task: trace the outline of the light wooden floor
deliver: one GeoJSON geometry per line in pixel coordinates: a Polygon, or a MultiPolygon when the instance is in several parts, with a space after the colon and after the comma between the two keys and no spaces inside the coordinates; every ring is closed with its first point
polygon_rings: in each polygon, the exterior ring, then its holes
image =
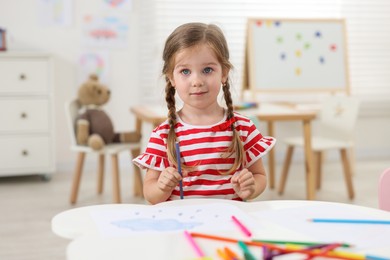
{"type": "MultiPolygon", "coordinates": [[[[59,172],[53,176],[51,181],[45,182],[38,176],[0,178],[0,259],[13,260],[58,260],[66,259],[65,254],[66,247],[69,241],[56,236],[51,232],[50,223],[53,216],[60,212],[72,208],[68,202],[72,172],[59,172]]],[[[324,176],[322,189],[317,193],[317,200],[350,203],[371,207],[377,207],[377,184],[380,173],[386,168],[390,166],[390,160],[384,161],[358,161],[356,165],[356,172],[354,176],[354,182],[356,194],[356,198],[353,202],[348,200],[341,165],[337,163],[327,163],[323,169],[324,176]]],[[[96,204],[111,203],[111,187],[110,174],[106,175],[106,189],[103,195],[96,195],[96,177],[91,169],[86,169],[81,184],[81,189],[79,195],[79,200],[76,207],[96,204]]],[[[278,196],[275,190],[266,190],[257,200],[295,199],[300,200],[305,198],[304,167],[300,164],[294,164],[291,168],[284,196],[278,196]]],[[[144,203],[144,201],[132,198],[132,183],[130,169],[122,169],[121,179],[122,183],[122,198],[124,203],[144,203]]],[[[277,172],[280,172],[280,167],[277,167],[277,172]]]]}

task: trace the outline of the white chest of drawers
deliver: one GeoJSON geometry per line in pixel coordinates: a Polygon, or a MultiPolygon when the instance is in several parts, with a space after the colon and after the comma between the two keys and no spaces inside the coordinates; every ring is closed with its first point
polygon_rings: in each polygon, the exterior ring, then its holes
{"type": "Polygon", "coordinates": [[[32,53],[0,52],[0,176],[28,175],[33,174],[41,174],[47,177],[55,171],[54,127],[54,119],[53,88],[52,79],[53,75],[52,60],[49,54],[32,53]]]}

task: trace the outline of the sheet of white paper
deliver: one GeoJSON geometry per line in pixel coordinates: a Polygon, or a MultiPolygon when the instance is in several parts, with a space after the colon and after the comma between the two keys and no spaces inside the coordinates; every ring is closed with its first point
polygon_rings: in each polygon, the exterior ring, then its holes
{"type": "Polygon", "coordinates": [[[72,23],[72,17],[73,13],[72,9],[73,1],[71,0],[38,0],[38,18],[41,25],[48,26],[70,26],[72,23]]]}
{"type": "Polygon", "coordinates": [[[349,207],[347,211],[342,205],[328,204],[317,205],[268,211],[257,212],[252,214],[257,217],[274,223],[294,231],[299,232],[310,237],[315,241],[332,242],[343,242],[354,245],[354,250],[362,250],[390,246],[390,225],[354,224],[326,223],[316,223],[309,221],[309,219],[320,218],[349,219],[382,219],[370,214],[358,207],[349,207]]]}
{"type": "Polygon", "coordinates": [[[257,230],[261,227],[253,218],[237,207],[229,204],[215,204],[194,205],[184,206],[172,206],[168,207],[144,205],[135,205],[128,209],[108,210],[96,210],[91,212],[91,216],[97,227],[100,233],[104,237],[118,237],[142,233],[181,232],[185,230],[211,233],[214,231],[233,231],[237,233],[241,232],[231,219],[232,214],[237,217],[249,230],[257,230]]]}

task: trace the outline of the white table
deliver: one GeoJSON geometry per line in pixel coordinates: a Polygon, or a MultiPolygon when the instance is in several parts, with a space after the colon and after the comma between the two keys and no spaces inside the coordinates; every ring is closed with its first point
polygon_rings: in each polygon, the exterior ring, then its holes
{"type": "MultiPolygon", "coordinates": [[[[367,246],[357,248],[356,253],[375,255],[390,258],[390,225],[373,225],[353,224],[330,224],[331,229],[319,223],[313,223],[313,228],[306,229],[308,224],[300,220],[300,215],[305,214],[309,218],[329,211],[328,217],[337,218],[345,218],[352,214],[360,216],[365,219],[379,219],[390,220],[390,213],[376,209],[346,204],[315,201],[283,201],[279,200],[271,201],[243,202],[209,199],[190,199],[161,203],[157,207],[169,207],[182,208],[182,206],[195,205],[201,206],[214,205],[234,205],[251,218],[260,226],[251,230],[254,238],[263,239],[313,241],[319,241],[318,234],[311,232],[314,230],[324,232],[323,239],[330,236],[332,241],[325,240],[331,242],[338,242],[342,236],[343,242],[350,243],[344,239],[347,233],[351,234],[350,239],[357,241],[367,241],[367,246]],[[326,234],[326,230],[336,230],[332,233],[326,234]],[[301,230],[295,229],[301,225],[301,230]],[[375,241],[379,241],[378,245],[375,241]]],[[[72,240],[67,248],[67,259],[71,260],[78,259],[88,260],[111,259],[195,259],[196,255],[193,250],[183,236],[183,231],[153,234],[141,232],[137,232],[124,236],[111,236],[102,235],[102,229],[97,225],[92,213],[99,211],[105,212],[125,210],[140,206],[133,204],[107,204],[77,208],[65,211],[55,216],[52,220],[52,231],[59,236],[72,240]]],[[[216,249],[228,244],[215,241],[195,238],[197,242],[207,255],[217,259],[216,249]]],[[[227,236],[239,239],[247,239],[238,229],[236,232],[232,231],[207,232],[211,234],[227,236]]],[[[234,243],[231,248],[235,250],[240,250],[234,243]]],[[[146,205],[148,209],[155,207],[146,205]]],[[[221,214],[229,214],[229,212],[221,212],[221,214]]],[[[294,257],[290,259],[302,259],[294,257]]]]}

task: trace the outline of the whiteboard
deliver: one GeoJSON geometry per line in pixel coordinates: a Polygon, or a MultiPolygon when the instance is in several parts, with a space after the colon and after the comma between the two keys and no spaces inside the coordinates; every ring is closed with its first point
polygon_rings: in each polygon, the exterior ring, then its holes
{"type": "Polygon", "coordinates": [[[343,19],[268,19],[259,19],[248,19],[248,33],[246,71],[247,83],[250,89],[260,91],[344,91],[349,94],[349,81],[345,31],[345,23],[343,19]]]}

